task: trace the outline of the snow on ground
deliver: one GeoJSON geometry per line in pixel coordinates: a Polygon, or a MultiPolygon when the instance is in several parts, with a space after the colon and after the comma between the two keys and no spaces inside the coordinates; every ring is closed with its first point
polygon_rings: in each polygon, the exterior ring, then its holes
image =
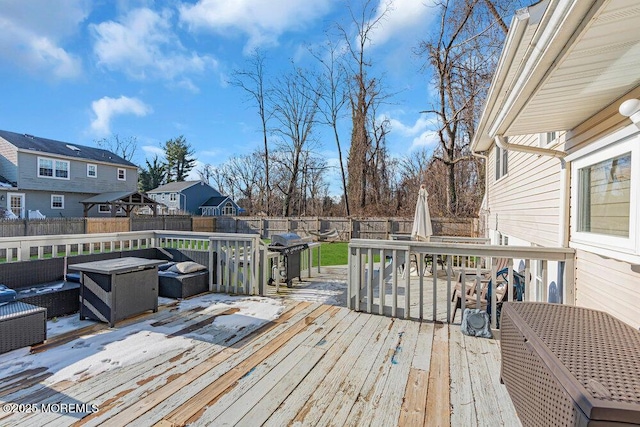
{"type": "MultiPolygon", "coordinates": [[[[256,328],[278,317],[284,309],[282,301],[267,298],[232,296],[221,294],[208,294],[203,296],[181,301],[177,305],[177,313],[198,307],[206,307],[197,313],[200,316],[227,308],[239,310],[232,314],[216,317],[204,333],[193,333],[177,336],[170,336],[189,325],[181,322],[152,326],[157,320],[157,315],[147,320],[122,327],[108,328],[76,339],[68,343],[48,349],[40,353],[30,354],[28,347],[0,355],[0,380],[9,376],[26,370],[44,368],[53,374],[44,382],[50,384],[65,380],[76,380],[121,367],[148,360],[165,353],[191,348],[198,342],[210,342],[215,332],[224,329],[256,328]]],[[[51,332],[50,337],[96,323],[88,320],[80,321],[78,314],[48,321],[47,329],[51,332]]]]}

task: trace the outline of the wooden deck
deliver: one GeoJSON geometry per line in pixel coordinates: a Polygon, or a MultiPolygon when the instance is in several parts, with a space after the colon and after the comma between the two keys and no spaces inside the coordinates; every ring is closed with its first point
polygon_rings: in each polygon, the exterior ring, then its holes
{"type": "MultiPolygon", "coordinates": [[[[52,372],[28,370],[0,379],[0,401],[21,404],[94,404],[100,409],[94,413],[0,413],[0,425],[133,425],[142,426],[199,425],[282,426],[286,425],[411,426],[520,425],[505,388],[499,381],[499,341],[463,336],[457,325],[403,320],[354,312],[343,307],[306,302],[285,300],[285,310],[278,318],[259,327],[215,332],[211,340],[197,340],[187,348],[173,348],[152,358],[97,374],[80,376],[78,380],[51,382],[52,372]]],[[[100,324],[82,332],[107,334],[145,323],[148,334],[154,334],[153,328],[171,324],[175,332],[161,339],[189,336],[211,326],[215,319],[236,312],[230,308],[208,311],[206,317],[196,309],[180,311],[168,306],[159,312],[123,322],[111,330],[100,324]]],[[[45,354],[82,340],[75,335],[56,338],[37,350],[45,354]]]]}

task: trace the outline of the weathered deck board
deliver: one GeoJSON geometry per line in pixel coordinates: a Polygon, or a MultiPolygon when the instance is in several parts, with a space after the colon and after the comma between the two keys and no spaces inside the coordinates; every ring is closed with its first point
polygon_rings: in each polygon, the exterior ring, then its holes
{"type": "Polygon", "coordinates": [[[406,390],[404,394],[405,398],[401,410],[398,424],[406,426],[414,426],[424,425],[426,414],[426,407],[430,365],[433,339],[433,324],[427,323],[421,323],[416,349],[414,354],[406,390]]]}
{"type": "Polygon", "coordinates": [[[433,343],[431,361],[427,399],[425,425],[434,426],[446,426],[450,425],[450,393],[442,393],[441,390],[450,390],[449,340],[449,328],[447,324],[434,324],[434,339],[433,343]]]}
{"type": "Polygon", "coordinates": [[[462,426],[477,425],[477,417],[474,398],[469,384],[471,384],[471,377],[470,370],[474,370],[469,363],[464,345],[463,335],[457,331],[451,331],[449,346],[450,350],[451,382],[451,405],[452,409],[451,418],[451,425],[462,426]]]}
{"type": "MultiPolygon", "coordinates": [[[[2,425],[156,425],[161,426],[195,424],[254,426],[361,425],[399,426],[426,425],[520,425],[504,386],[499,383],[499,341],[462,336],[457,325],[397,319],[354,312],[341,307],[288,301],[287,309],[275,320],[253,330],[219,331],[211,326],[213,317],[224,313],[226,309],[177,313],[170,310],[143,316],[129,324],[140,323],[145,331],[165,330],[169,341],[210,333],[208,340],[191,339],[191,345],[171,350],[152,358],[74,381],[32,384],[19,375],[0,379],[6,388],[0,402],[77,402],[97,404],[101,410],[94,414],[3,414],[2,425]]],[[[43,352],[58,350],[72,342],[66,337],[58,345],[44,348],[43,352]]]]}

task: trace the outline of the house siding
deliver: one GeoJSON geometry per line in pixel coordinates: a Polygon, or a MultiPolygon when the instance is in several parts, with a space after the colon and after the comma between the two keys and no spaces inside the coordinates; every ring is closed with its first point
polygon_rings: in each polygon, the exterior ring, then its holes
{"type": "Polygon", "coordinates": [[[101,163],[79,159],[75,159],[49,155],[45,153],[39,154],[23,152],[18,152],[19,170],[17,183],[19,188],[25,190],[39,190],[46,189],[52,192],[80,192],[93,195],[106,192],[119,191],[136,191],[138,178],[137,169],[123,166],[101,163]],[[38,157],[44,157],[70,161],[69,179],[59,179],[38,177],[38,157]],[[87,177],[87,164],[97,164],[97,178],[87,177]],[[126,169],[126,181],[117,180],[117,171],[120,167],[126,169]]]}
{"type": "MultiPolygon", "coordinates": [[[[558,246],[558,224],[560,188],[559,181],[560,165],[558,160],[553,158],[512,151],[508,152],[508,174],[498,181],[495,180],[495,144],[489,153],[487,173],[489,178],[488,192],[489,228],[510,236],[514,236],[531,243],[543,246],[558,246]]],[[[509,138],[512,144],[538,146],[538,134],[529,136],[509,138]]]]}
{"type": "Polygon", "coordinates": [[[4,176],[8,180],[13,182],[17,182],[17,166],[18,162],[17,153],[16,147],[11,144],[3,138],[0,137],[0,174],[4,176]]]}
{"type": "Polygon", "coordinates": [[[640,272],[640,268],[636,265],[601,256],[584,250],[576,250],[576,304],[582,306],[607,312],[636,328],[640,327],[640,272]]]}
{"type": "Polygon", "coordinates": [[[83,217],[83,206],[80,202],[92,196],[95,194],[61,192],[51,191],[21,191],[25,196],[25,216],[28,216],[28,210],[38,210],[47,217],[83,217]],[[51,194],[59,194],[64,195],[64,209],[51,209],[51,194]]]}

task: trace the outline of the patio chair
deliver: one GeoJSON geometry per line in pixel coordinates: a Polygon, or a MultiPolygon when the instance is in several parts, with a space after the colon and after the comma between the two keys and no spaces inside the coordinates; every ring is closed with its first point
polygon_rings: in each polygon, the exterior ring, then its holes
{"type": "MultiPolygon", "coordinates": [[[[465,278],[460,272],[452,296],[451,302],[455,302],[457,298],[459,298],[463,283],[465,287],[465,295],[469,296],[475,293],[476,285],[477,273],[469,272],[465,272],[465,278]],[[467,282],[471,279],[471,283],[467,282]]],[[[483,289],[491,277],[491,269],[485,269],[481,273],[480,280],[483,289]]],[[[507,267],[509,259],[507,258],[498,258],[496,264],[496,271],[500,271],[507,267]]]]}
{"type": "MultiPolygon", "coordinates": [[[[506,299],[508,295],[508,267],[498,271],[496,275],[497,284],[496,289],[496,295],[498,318],[498,322],[500,315],[500,308],[502,304],[506,299]]],[[[482,286],[480,292],[480,309],[486,310],[491,317],[491,307],[489,303],[491,299],[492,289],[493,287],[490,278],[487,282],[482,282],[482,286]]],[[[524,296],[524,289],[525,279],[523,274],[513,270],[513,277],[514,281],[513,286],[517,301],[522,301],[524,296]]],[[[471,306],[475,307],[478,300],[478,294],[473,292],[464,296],[465,300],[465,306],[471,306]]],[[[458,308],[462,307],[462,296],[458,293],[454,302],[454,307],[451,318],[451,322],[453,322],[458,308]]]]}

